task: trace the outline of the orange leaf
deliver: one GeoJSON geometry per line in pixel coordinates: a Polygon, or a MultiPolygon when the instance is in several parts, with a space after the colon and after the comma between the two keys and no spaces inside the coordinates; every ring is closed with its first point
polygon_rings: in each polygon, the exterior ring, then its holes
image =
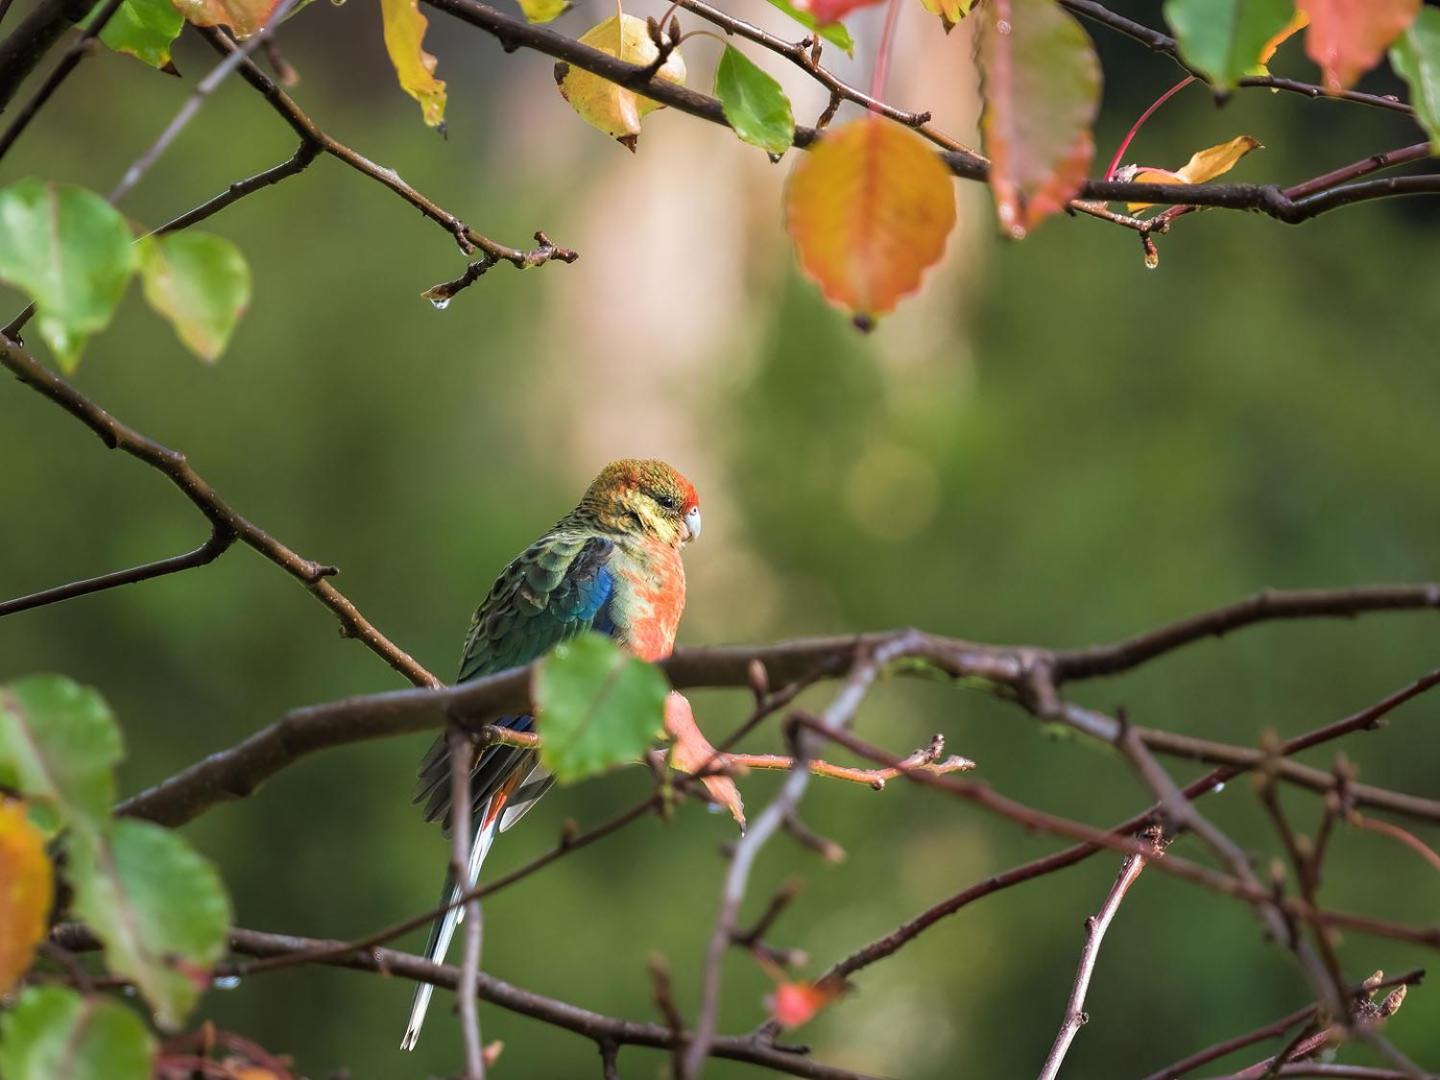
{"type": "Polygon", "coordinates": [[[840,986],[826,983],[784,981],[779,983],[767,1002],[772,1018],[784,1028],[792,1028],[807,1022],[839,995],[840,986]]]}
{"type": "Polygon", "coordinates": [[[279,0],[173,0],[174,7],[188,22],[201,27],[223,26],[232,29],[239,38],[243,39],[252,35],[262,27],[278,5],[279,0]]]}
{"type": "MultiPolygon", "coordinates": [[[[698,772],[713,763],[723,764],[728,760],[725,755],[719,754],[698,728],[688,699],[677,691],[671,691],[665,700],[664,719],[665,728],[674,740],[670,752],[670,766],[676,770],[691,773],[698,772]]],[[[746,822],[742,799],[735,784],[728,776],[716,775],[704,778],[702,782],[715,802],[727,808],[742,830],[746,822]]]]}
{"type": "Polygon", "coordinates": [[[786,224],[804,271],[818,283],[827,299],[851,312],[858,327],[869,330],[875,317],[893,310],[898,300],[918,289],[923,272],[941,257],[956,216],[952,178],[925,140],[898,125],[875,116],[868,116],[828,132],[819,146],[792,169],[785,192],[786,224]]]}
{"type": "Polygon", "coordinates": [[[1018,240],[1045,217],[1065,207],[1085,179],[1094,150],[1091,128],[1100,102],[1100,66],[1085,30],[1053,0],[995,0],[980,7],[980,58],[984,74],[985,105],[981,126],[986,149],[991,158],[990,179],[1001,228],[1018,240]]]}
{"type": "MultiPolygon", "coordinates": [[[[1239,136],[1226,142],[1195,152],[1185,166],[1173,172],[1161,169],[1143,168],[1136,170],[1130,178],[1136,182],[1170,184],[1194,184],[1203,183],[1227,172],[1242,158],[1254,149],[1263,149],[1263,145],[1251,136],[1239,136]]],[[[1128,209],[1133,212],[1151,207],[1153,203],[1128,203],[1128,209]]]]}
{"type": "Polygon", "coordinates": [[[1306,38],[1306,52],[1322,69],[1326,89],[1333,93],[1350,87],[1365,73],[1378,64],[1388,46],[1415,20],[1422,6],[1421,0],[1297,0],[1297,10],[1309,17],[1310,25],[1306,38]]]}
{"type": "Polygon", "coordinates": [[[424,122],[431,127],[442,125],[446,100],[445,83],[434,76],[437,59],[421,47],[429,22],[419,11],[418,0],[381,0],[384,39],[387,51],[401,87],[421,105],[424,122]]]}
{"type": "Polygon", "coordinates": [[[0,995],[7,994],[31,965],[37,945],[46,936],[48,916],[53,898],[52,865],[46,855],[44,835],[28,820],[25,803],[13,800],[0,801],[0,995]]]}
{"type": "Polygon", "coordinates": [[[1300,30],[1309,24],[1309,17],[1302,11],[1296,11],[1289,22],[1278,32],[1265,43],[1259,57],[1259,64],[1262,69],[1273,57],[1279,46],[1300,30]]]}

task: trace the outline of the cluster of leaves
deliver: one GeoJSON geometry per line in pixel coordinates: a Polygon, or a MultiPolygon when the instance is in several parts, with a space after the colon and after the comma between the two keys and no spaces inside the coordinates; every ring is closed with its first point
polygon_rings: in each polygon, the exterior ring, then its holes
{"type": "MultiPolygon", "coordinates": [[[[146,821],[113,817],[114,767],[124,754],[119,727],[103,699],[94,691],[58,676],[35,676],[0,686],[0,788],[17,796],[0,804],[0,945],[0,994],[8,994],[30,967],[48,929],[56,886],[47,844],[61,860],[70,897],[67,910],[85,922],[102,942],[107,970],[134,985],[162,1030],[176,1030],[192,1010],[224,949],[231,920],[229,899],[216,869],[176,834],[146,821]]],[[[69,1063],[69,1075],[138,1080],[151,1077],[157,1044],[139,1013],[117,1002],[60,986],[29,985],[0,1022],[0,1074],[11,1080],[40,1080],[60,1074],[61,1063],[69,1063]]]]}
{"type": "Polygon", "coordinates": [[[250,272],[242,255],[229,240],[202,232],[149,233],[136,238],[125,218],[100,196],[83,188],[25,179],[0,190],[0,278],[24,291],[35,302],[38,331],[66,371],[74,371],[87,338],[108,324],[131,278],[139,271],[148,303],[173,324],[182,342],[205,361],[220,355],[250,298],[250,272]]]}

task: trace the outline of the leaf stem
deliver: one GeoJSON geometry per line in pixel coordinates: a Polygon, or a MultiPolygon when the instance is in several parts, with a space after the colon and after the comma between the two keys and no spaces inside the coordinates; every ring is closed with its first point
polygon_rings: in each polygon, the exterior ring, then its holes
{"type": "Polygon", "coordinates": [[[1141,128],[1154,113],[1170,98],[1190,84],[1198,80],[1192,74],[1167,90],[1144,111],[1129,130],[1117,148],[1104,175],[1105,180],[1112,180],[1119,165],[1122,157],[1141,128]]]}
{"type": "Polygon", "coordinates": [[[873,68],[870,95],[872,99],[883,101],[888,73],[890,56],[892,52],[901,4],[901,0],[889,0],[873,68]]]}

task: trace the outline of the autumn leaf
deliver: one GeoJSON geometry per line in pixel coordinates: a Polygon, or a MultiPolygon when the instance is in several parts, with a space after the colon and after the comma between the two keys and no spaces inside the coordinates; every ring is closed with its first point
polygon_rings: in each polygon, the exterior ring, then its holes
{"type": "Polygon", "coordinates": [[[384,39],[389,56],[402,89],[421,105],[424,122],[434,128],[443,123],[446,100],[445,83],[435,77],[436,58],[421,47],[429,22],[419,11],[418,0],[381,0],[384,39]]]}
{"type": "Polygon", "coordinates": [[[2,800],[0,804],[0,997],[8,994],[32,963],[36,946],[46,937],[48,916],[53,898],[53,879],[51,863],[45,852],[45,836],[28,820],[26,804],[17,800],[2,800]]]}
{"type": "MultiPolygon", "coordinates": [[[[1226,142],[1196,152],[1183,167],[1174,171],[1144,167],[1134,168],[1122,174],[1124,179],[1142,183],[1179,184],[1196,184],[1206,182],[1229,171],[1242,158],[1253,150],[1264,148],[1259,141],[1249,136],[1239,136],[1226,142]]],[[[1154,203],[1128,203],[1130,212],[1151,208],[1154,203]]]]}
{"type": "Polygon", "coordinates": [[[970,13],[973,6],[973,0],[922,0],[922,4],[927,11],[939,17],[947,33],[966,16],[970,13]]]}
{"type": "Polygon", "coordinates": [[[1326,89],[1333,93],[1349,88],[1364,74],[1377,65],[1391,43],[1412,24],[1421,9],[1421,0],[1296,0],[1296,9],[1308,16],[1310,24],[1306,37],[1306,53],[1322,70],[1326,89]]]}
{"type": "MultiPolygon", "coordinates": [[[[184,25],[184,19],[171,0],[124,0],[107,21],[99,35],[102,42],[114,51],[132,55],[143,62],[158,69],[174,71],[169,49],[184,25]]],[[[105,4],[102,0],[90,15],[91,24],[105,4]]]]}
{"type": "Polygon", "coordinates": [[[983,6],[980,27],[980,58],[984,75],[985,105],[980,128],[991,161],[990,182],[1002,231],[1018,240],[1046,217],[1065,207],[1085,179],[1094,150],[1091,128],[1098,109],[1101,82],[1100,67],[1089,38],[1078,22],[1051,0],[996,0],[983,6]]]}
{"type": "MultiPolygon", "coordinates": [[[[668,761],[673,769],[688,773],[697,773],[712,765],[725,763],[725,755],[720,754],[705,737],[696,724],[690,704],[683,694],[672,690],[666,698],[664,710],[665,729],[673,740],[668,761]]],[[[706,776],[702,781],[713,800],[726,808],[743,830],[746,823],[742,799],[732,779],[725,775],[706,776]]]]}
{"type": "Polygon", "coordinates": [[[1296,11],[1291,17],[1288,23],[1266,41],[1259,55],[1259,62],[1254,70],[1255,74],[1268,74],[1267,65],[1282,44],[1309,24],[1309,17],[1302,11],[1296,11]]]}
{"type": "MultiPolygon", "coordinates": [[[[663,107],[660,103],[594,74],[561,62],[555,65],[555,78],[563,97],[584,121],[620,142],[633,152],[639,137],[641,120],[652,111],[663,107]]],[[[646,21],[634,16],[613,16],[596,25],[579,38],[580,42],[606,54],[641,66],[651,64],[660,57],[658,47],[650,38],[646,21]]],[[[686,69],[680,50],[672,50],[658,71],[658,77],[679,85],[685,83],[686,69]]]]}
{"type": "Polygon", "coordinates": [[[250,272],[242,254],[229,240],[211,234],[185,231],[147,236],[139,242],[141,272],[146,300],[155,310],[172,322],[182,342],[204,361],[213,362],[220,356],[250,299],[250,272]]]}
{"type": "Polygon", "coordinates": [[[279,0],[172,0],[176,9],[188,22],[201,27],[221,26],[231,29],[241,39],[247,38],[263,27],[279,4],[279,0]]]}
{"type": "Polygon", "coordinates": [[[818,24],[835,24],[846,15],[857,9],[877,4],[881,0],[793,0],[793,4],[796,9],[809,14],[815,18],[818,24]]]}
{"type": "Polygon", "coordinates": [[[783,1028],[793,1028],[808,1022],[820,1011],[839,996],[842,988],[837,984],[822,982],[783,981],[778,984],[767,1002],[772,1019],[783,1028]]]}
{"type": "Polygon", "coordinates": [[[794,241],[802,269],[817,282],[828,300],[852,313],[857,326],[869,330],[875,318],[892,310],[900,299],[918,289],[924,271],[941,257],[956,214],[951,176],[925,141],[907,129],[873,115],[831,130],[809,156],[797,162],[788,179],[785,194],[786,227],[794,241]]]}

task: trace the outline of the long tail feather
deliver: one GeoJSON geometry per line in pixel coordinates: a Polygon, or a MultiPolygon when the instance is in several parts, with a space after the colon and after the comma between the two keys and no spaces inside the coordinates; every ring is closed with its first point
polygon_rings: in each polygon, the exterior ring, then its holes
{"type": "MultiPolygon", "coordinates": [[[[457,927],[463,919],[464,907],[452,907],[433,923],[424,956],[432,962],[443,963],[457,927]]],[[[501,815],[497,814],[493,820],[489,820],[489,802],[478,816],[483,823],[478,829],[472,843],[466,889],[473,887],[478,878],[481,867],[499,829],[501,815]]],[[[422,1029],[434,987],[428,983],[419,983],[413,995],[409,1022],[401,1044],[402,1050],[409,1051],[414,1049],[422,1029]]],[[[452,870],[447,871],[441,894],[441,902],[452,904],[461,896],[463,891],[452,870]]]]}

